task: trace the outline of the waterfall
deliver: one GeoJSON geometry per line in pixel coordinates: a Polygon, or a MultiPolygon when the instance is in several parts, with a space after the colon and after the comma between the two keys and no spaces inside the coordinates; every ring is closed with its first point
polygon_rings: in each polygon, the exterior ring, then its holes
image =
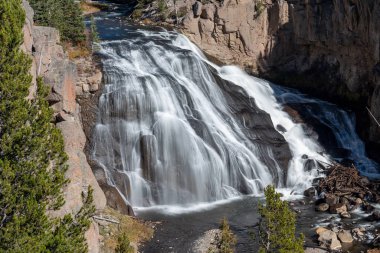
{"type": "Polygon", "coordinates": [[[104,170],[109,184],[115,186],[134,207],[161,205],[178,205],[217,201],[245,194],[259,194],[268,184],[274,184],[278,187],[286,187],[301,191],[311,185],[311,180],[317,176],[320,162],[329,163],[330,158],[322,155],[323,149],[314,138],[306,133],[303,124],[295,123],[283,109],[281,104],[277,102],[274,91],[268,82],[251,76],[234,66],[219,67],[207,61],[203,54],[185,37],[175,32],[159,31],[134,31],[127,39],[102,42],[100,53],[102,57],[105,87],[99,99],[99,111],[98,120],[94,130],[92,157],[104,170]]]}
{"type": "Polygon", "coordinates": [[[318,136],[318,140],[325,148],[331,157],[335,160],[348,166],[355,165],[362,175],[374,179],[380,179],[380,165],[367,157],[365,150],[365,145],[356,132],[355,127],[355,120],[354,113],[350,113],[339,108],[335,105],[325,101],[309,97],[294,90],[288,89],[283,87],[272,85],[277,101],[283,105],[289,106],[295,108],[301,115],[308,124],[313,126],[318,136]]]}

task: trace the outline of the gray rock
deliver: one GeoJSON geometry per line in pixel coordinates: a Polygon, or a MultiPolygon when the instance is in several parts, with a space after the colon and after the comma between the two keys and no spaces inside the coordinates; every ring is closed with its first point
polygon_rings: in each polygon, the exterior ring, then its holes
{"type": "Polygon", "coordinates": [[[351,214],[348,212],[341,212],[340,215],[341,218],[346,218],[347,219],[351,218],[351,214]]]}
{"type": "Polygon", "coordinates": [[[304,252],[307,253],[328,253],[328,251],[318,248],[306,248],[304,252]]]}
{"type": "Polygon", "coordinates": [[[371,221],[379,221],[380,219],[380,211],[375,211],[367,218],[371,221]]]}
{"type": "Polygon", "coordinates": [[[342,231],[338,233],[338,237],[341,242],[344,243],[351,243],[353,242],[353,238],[350,231],[348,230],[342,230],[342,231]]]}
{"type": "Polygon", "coordinates": [[[324,212],[328,210],[329,209],[329,205],[326,203],[322,203],[318,205],[317,205],[315,209],[316,209],[316,211],[324,212]]]}
{"type": "Polygon", "coordinates": [[[315,188],[313,187],[311,187],[307,189],[304,191],[304,196],[309,197],[315,197],[317,192],[315,188]]]}
{"type": "Polygon", "coordinates": [[[336,250],[341,248],[341,245],[337,237],[336,233],[330,230],[325,230],[319,234],[319,236],[318,240],[322,246],[327,247],[332,250],[336,250]]]}
{"type": "Polygon", "coordinates": [[[327,204],[329,204],[331,207],[331,205],[338,204],[339,202],[339,197],[338,197],[333,194],[326,193],[324,197],[327,204]]]}
{"type": "Polygon", "coordinates": [[[193,5],[192,7],[193,11],[194,17],[199,17],[201,15],[202,11],[202,3],[198,1],[196,1],[193,5]]]}

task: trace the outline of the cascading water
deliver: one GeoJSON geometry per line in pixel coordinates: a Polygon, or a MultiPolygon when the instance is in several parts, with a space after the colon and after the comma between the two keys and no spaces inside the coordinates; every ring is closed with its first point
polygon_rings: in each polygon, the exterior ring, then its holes
{"type": "Polygon", "coordinates": [[[282,105],[291,107],[297,110],[302,118],[317,132],[318,140],[324,147],[327,153],[336,160],[348,166],[354,164],[361,174],[373,179],[380,179],[380,165],[366,156],[365,147],[364,143],[359,137],[355,130],[355,119],[353,113],[349,113],[339,108],[335,105],[318,99],[310,98],[294,90],[291,90],[283,87],[272,85],[276,98],[282,105]]]}
{"type": "Polygon", "coordinates": [[[105,87],[99,101],[99,112],[98,121],[94,131],[92,158],[105,170],[109,185],[115,186],[133,206],[191,204],[221,200],[245,194],[258,194],[266,185],[274,183],[279,187],[288,187],[298,190],[302,190],[311,184],[311,180],[318,175],[318,162],[328,163],[329,159],[321,155],[323,149],[315,140],[305,133],[303,125],[293,121],[276,100],[274,91],[268,82],[249,76],[238,68],[230,66],[218,67],[209,62],[197,48],[185,37],[174,32],[160,31],[132,31],[126,40],[102,42],[101,50],[105,79],[105,87]]]}

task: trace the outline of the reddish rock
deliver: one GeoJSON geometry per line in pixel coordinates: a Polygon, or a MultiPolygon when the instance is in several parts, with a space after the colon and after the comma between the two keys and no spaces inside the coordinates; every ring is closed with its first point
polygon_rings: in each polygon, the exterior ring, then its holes
{"type": "Polygon", "coordinates": [[[100,238],[99,227],[97,223],[98,222],[92,221],[89,229],[86,231],[85,236],[87,242],[88,248],[88,253],[99,253],[100,251],[100,238]]]}
{"type": "Polygon", "coordinates": [[[57,123],[57,126],[61,131],[64,138],[65,150],[68,156],[68,170],[66,175],[70,180],[68,186],[64,189],[65,203],[61,209],[57,211],[57,215],[63,215],[67,213],[71,213],[79,210],[82,205],[82,199],[81,195],[83,190],[87,189],[88,185],[91,185],[94,190],[94,203],[97,209],[103,209],[106,204],[106,199],[103,192],[99,186],[93,173],[87,161],[87,159],[83,151],[85,145],[86,139],[80,123],[77,121],[65,121],[57,123]]]}
{"type": "Polygon", "coordinates": [[[330,205],[330,209],[329,207],[330,213],[336,214],[339,214],[345,212],[347,212],[347,208],[345,204],[340,203],[336,204],[330,205]]]}

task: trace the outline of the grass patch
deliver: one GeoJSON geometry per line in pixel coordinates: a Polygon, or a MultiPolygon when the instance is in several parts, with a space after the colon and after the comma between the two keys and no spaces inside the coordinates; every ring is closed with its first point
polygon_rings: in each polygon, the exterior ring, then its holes
{"type": "Polygon", "coordinates": [[[108,207],[103,211],[102,215],[116,220],[120,222],[119,224],[108,223],[107,226],[100,226],[100,233],[104,239],[104,243],[103,247],[102,252],[109,252],[109,250],[115,251],[115,249],[120,245],[121,237],[125,242],[126,238],[130,242],[136,245],[148,240],[153,236],[153,231],[152,227],[148,224],[128,215],[124,215],[113,209],[108,207]]]}
{"type": "Polygon", "coordinates": [[[78,47],[66,47],[66,48],[68,55],[69,59],[72,60],[80,58],[85,58],[90,56],[91,54],[90,50],[86,47],[84,46],[80,46],[78,47]]]}

